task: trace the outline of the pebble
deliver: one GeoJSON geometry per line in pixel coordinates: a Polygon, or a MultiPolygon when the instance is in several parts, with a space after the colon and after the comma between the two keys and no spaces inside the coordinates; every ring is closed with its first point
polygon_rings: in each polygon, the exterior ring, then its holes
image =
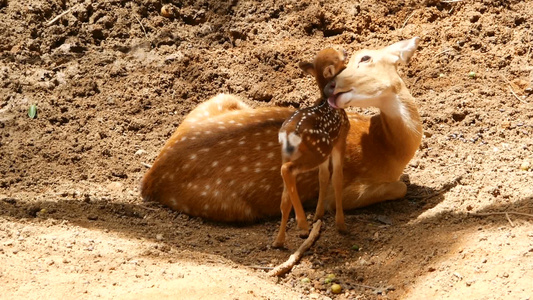
{"type": "Polygon", "coordinates": [[[156,236],[156,240],[161,241],[163,240],[163,234],[157,234],[156,236]]]}
{"type": "Polygon", "coordinates": [[[148,152],[144,151],[146,150],[140,149],[136,151],[134,155],[136,156],[140,156],[148,152]]]}
{"type": "Polygon", "coordinates": [[[531,163],[527,160],[525,160],[525,162],[524,160],[520,166],[520,169],[524,171],[526,171],[530,170],[531,166],[531,163]]]}

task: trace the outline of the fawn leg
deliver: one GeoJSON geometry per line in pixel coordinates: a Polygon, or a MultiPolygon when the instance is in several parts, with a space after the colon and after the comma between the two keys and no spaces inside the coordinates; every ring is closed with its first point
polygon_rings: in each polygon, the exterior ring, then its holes
{"type": "Polygon", "coordinates": [[[291,161],[286,163],[281,166],[281,171],[284,182],[285,187],[287,188],[290,199],[295,212],[300,237],[307,237],[309,233],[309,225],[306,219],[305,213],[299,197],[296,184],[296,180],[293,168],[294,165],[291,161]]]}
{"type": "Polygon", "coordinates": [[[330,179],[330,175],[329,167],[330,160],[329,158],[319,166],[319,196],[317,205],[315,213],[314,220],[315,221],[322,218],[324,214],[324,202],[327,192],[330,179]]]}
{"type": "Polygon", "coordinates": [[[287,223],[292,206],[286,186],[284,184],[284,189],[282,195],[281,203],[280,207],[282,216],[280,227],[276,238],[272,245],[275,248],[282,248],[284,245],[286,229],[287,223]]]}
{"type": "Polygon", "coordinates": [[[347,228],[345,222],[342,202],[343,186],[343,166],[344,152],[343,145],[334,148],[331,155],[332,157],[333,172],[332,179],[333,186],[335,197],[336,210],[336,214],[335,218],[337,230],[342,233],[347,233],[347,228]]]}

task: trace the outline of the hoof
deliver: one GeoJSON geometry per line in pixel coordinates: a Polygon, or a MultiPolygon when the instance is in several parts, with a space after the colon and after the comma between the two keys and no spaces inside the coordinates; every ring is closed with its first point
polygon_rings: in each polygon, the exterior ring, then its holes
{"type": "Polygon", "coordinates": [[[272,243],[272,248],[277,248],[275,249],[284,248],[284,242],[282,241],[277,241],[277,240],[272,243]]]}
{"type": "Polygon", "coordinates": [[[338,224],[336,225],[337,229],[338,232],[342,234],[347,234],[349,233],[346,225],[344,223],[342,224],[338,224]]]}
{"type": "Polygon", "coordinates": [[[300,229],[298,232],[299,237],[302,238],[307,238],[309,235],[309,230],[300,229]]]}

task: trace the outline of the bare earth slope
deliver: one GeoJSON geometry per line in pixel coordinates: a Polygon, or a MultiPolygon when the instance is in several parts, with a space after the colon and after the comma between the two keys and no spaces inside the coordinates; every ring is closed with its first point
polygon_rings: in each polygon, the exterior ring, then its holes
{"type": "Polygon", "coordinates": [[[0,208],[0,298],[90,298],[293,299],[298,298],[377,299],[528,299],[533,297],[533,217],[513,214],[475,216],[471,213],[508,212],[533,213],[533,27],[533,2],[489,0],[446,3],[432,0],[420,1],[173,1],[175,18],[160,16],[161,0],[35,1],[0,0],[0,208]],[[314,82],[297,68],[298,61],[311,59],[318,50],[331,45],[343,46],[349,53],[363,47],[377,47],[417,35],[421,37],[421,47],[409,66],[402,66],[403,78],[420,105],[425,134],[422,147],[405,171],[409,190],[406,199],[349,212],[346,219],[351,235],[338,236],[330,214],[320,239],[293,272],[278,281],[249,266],[273,266],[285,260],[301,241],[289,230],[288,250],[274,250],[269,247],[279,223],[277,219],[242,227],[207,222],[140,201],[137,183],[164,143],[185,116],[197,104],[220,92],[237,94],[253,106],[309,106],[318,94],[314,82]],[[340,295],[331,294],[325,275],[333,273],[343,289],[340,295]],[[32,103],[38,106],[38,116],[31,120],[26,113],[32,103]],[[49,25],[51,19],[68,10],[66,14],[49,25]]]}

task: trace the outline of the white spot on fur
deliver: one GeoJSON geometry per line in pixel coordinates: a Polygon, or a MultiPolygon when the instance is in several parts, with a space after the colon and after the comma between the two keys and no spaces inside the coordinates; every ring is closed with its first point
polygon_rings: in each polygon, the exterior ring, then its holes
{"type": "Polygon", "coordinates": [[[233,166],[228,166],[227,168],[226,166],[225,172],[231,172],[233,168],[231,167],[233,166]]]}
{"type": "Polygon", "coordinates": [[[288,139],[289,143],[296,148],[298,148],[298,147],[301,142],[302,138],[295,133],[293,132],[289,134],[288,139]]]}
{"type": "Polygon", "coordinates": [[[214,161],[211,165],[212,167],[216,167],[218,165],[218,161],[214,161]]]}
{"type": "Polygon", "coordinates": [[[191,154],[190,157],[191,160],[193,160],[197,158],[197,155],[195,154],[191,154]]]}

